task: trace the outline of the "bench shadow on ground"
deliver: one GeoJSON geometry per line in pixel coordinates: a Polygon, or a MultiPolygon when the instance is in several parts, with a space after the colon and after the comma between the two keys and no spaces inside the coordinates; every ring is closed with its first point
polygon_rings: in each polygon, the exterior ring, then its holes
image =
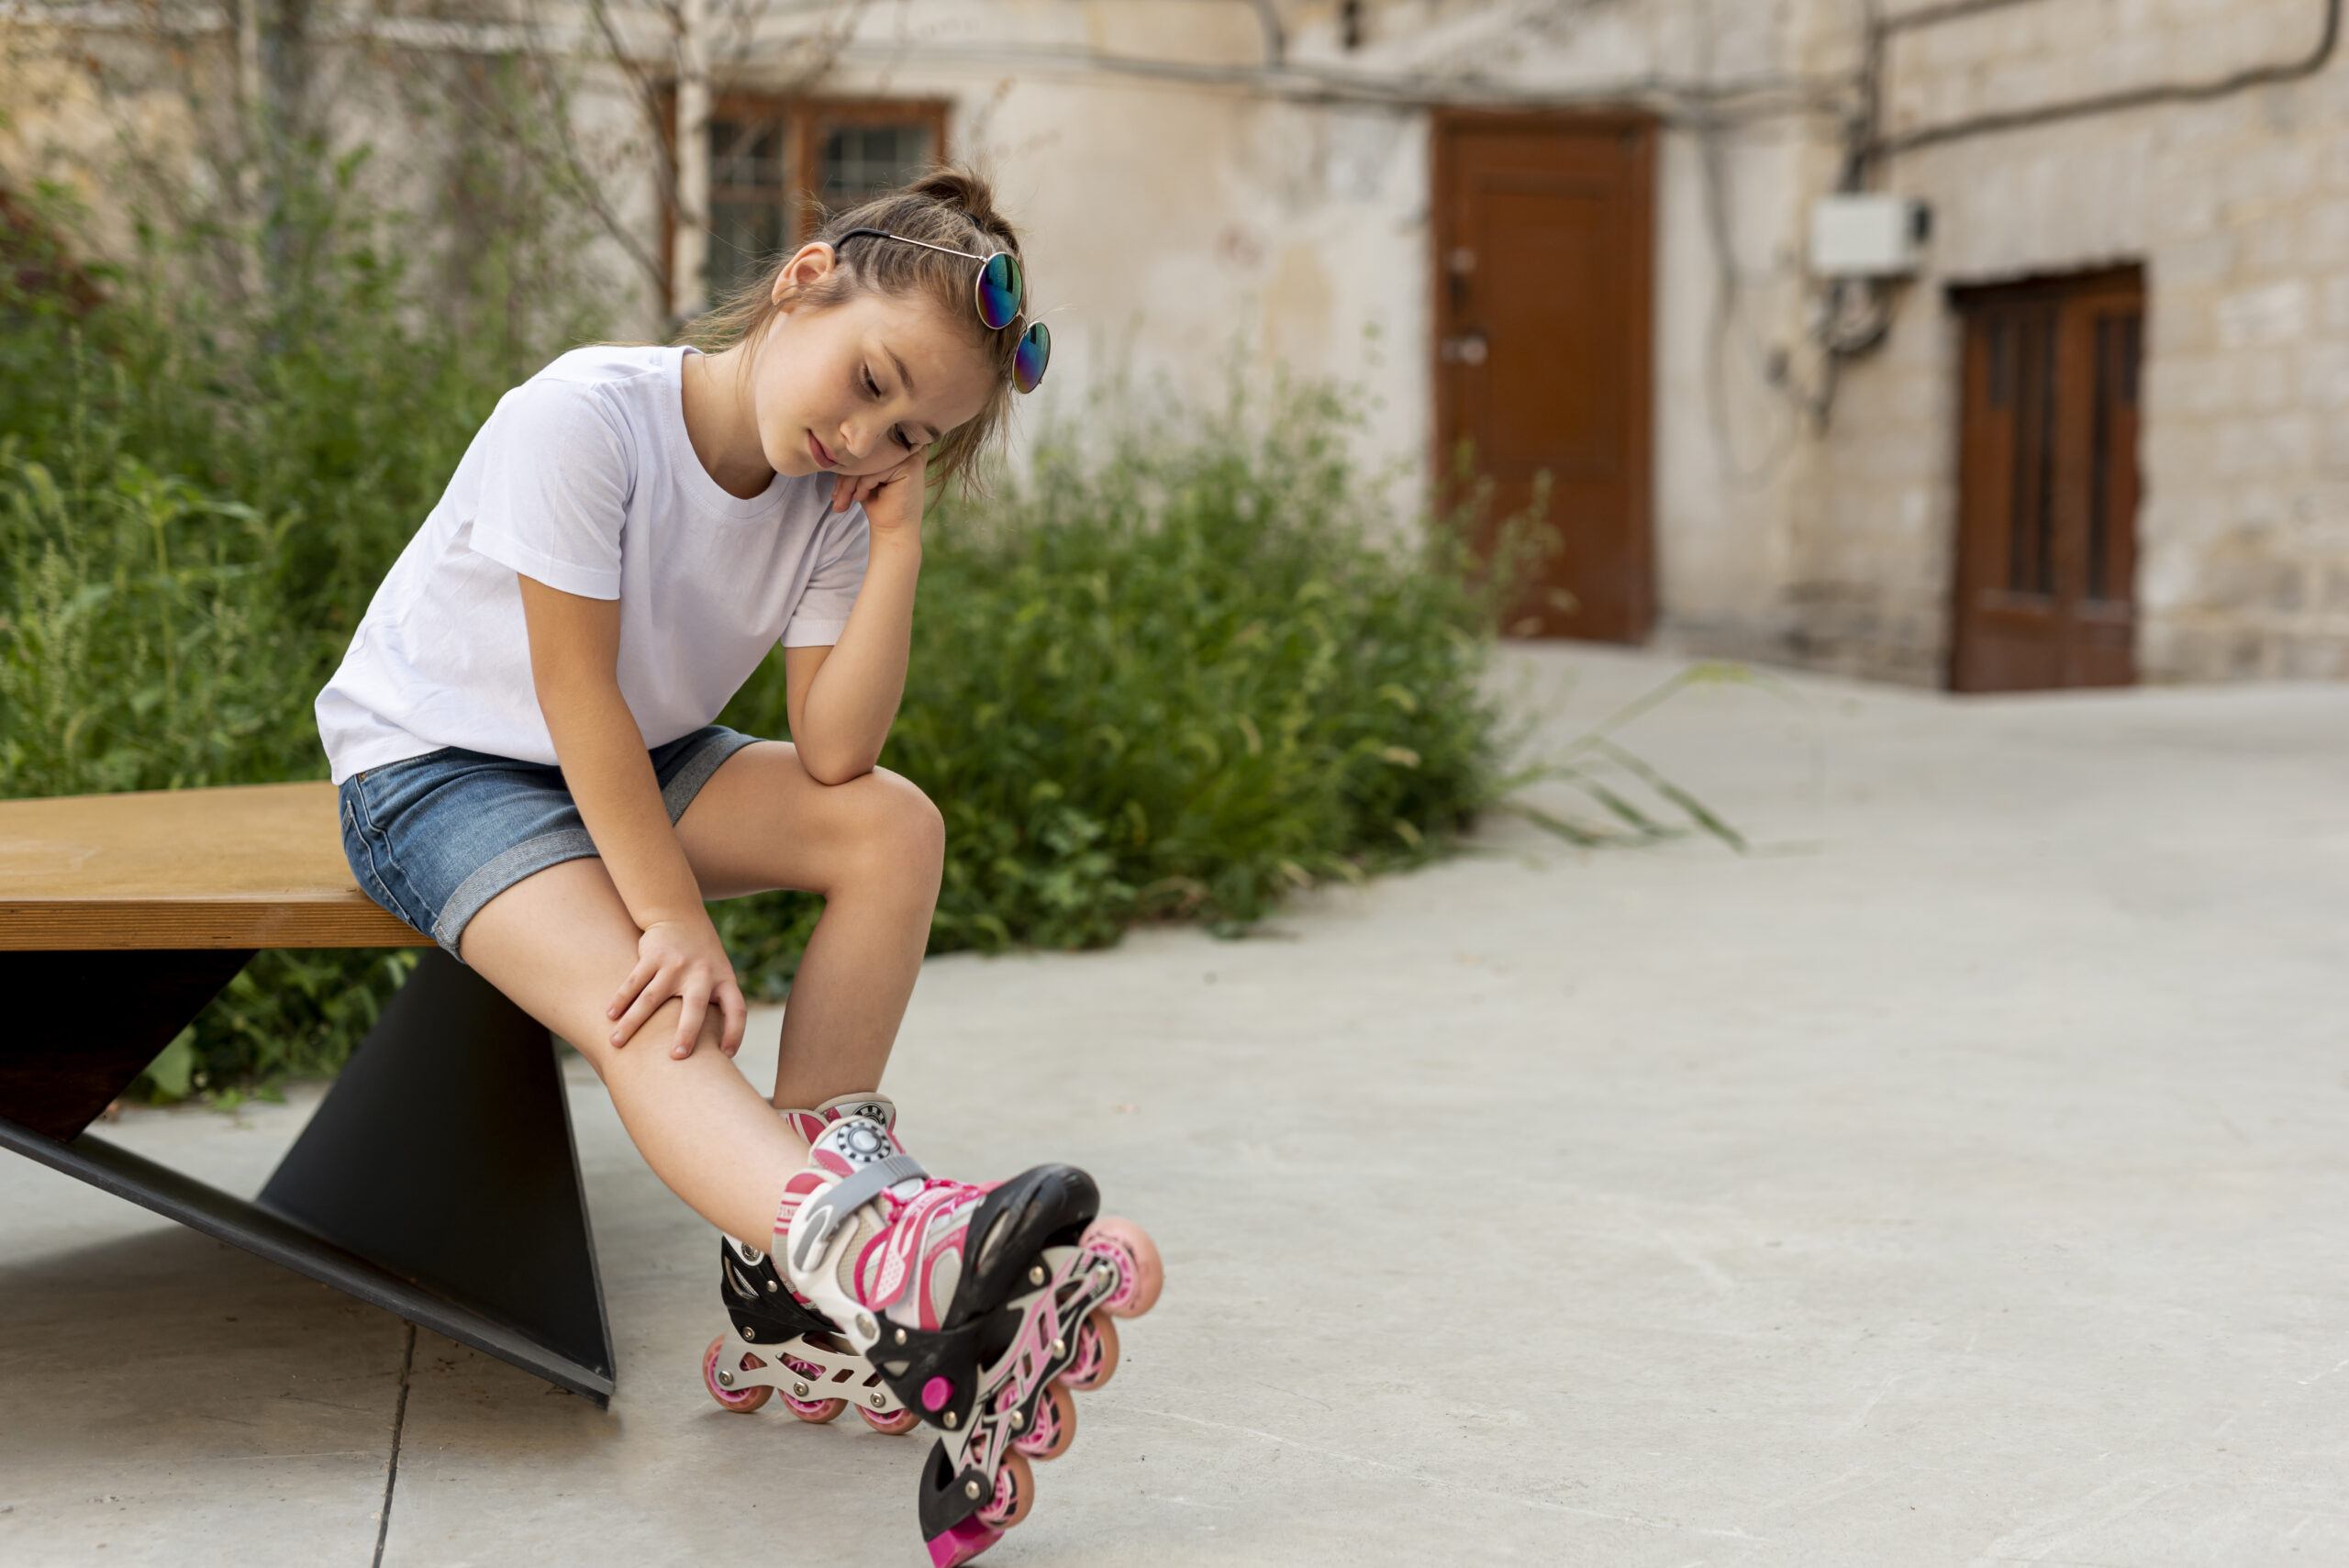
{"type": "Polygon", "coordinates": [[[849,1415],[838,1426],[808,1426],[774,1407],[746,1417],[718,1409],[698,1385],[698,1358],[673,1333],[655,1332],[619,1350],[624,1370],[621,1397],[608,1413],[470,1348],[419,1331],[384,1566],[534,1560],[551,1540],[591,1543],[582,1560],[607,1562],[765,1561],[774,1552],[774,1531],[787,1523],[798,1557],[850,1568],[905,1562],[919,1542],[905,1515],[907,1496],[930,1439],[893,1438],[867,1431],[849,1415]]]}
{"type": "Polygon", "coordinates": [[[0,1264],[0,1365],[6,1367],[8,1408],[38,1418],[8,1421],[0,1446],[4,1467],[31,1484],[24,1501],[38,1507],[39,1475],[114,1477],[134,1485],[218,1460],[270,1465],[308,1458],[387,1454],[405,1337],[397,1319],[193,1232],[161,1224],[131,1236],[0,1264]]]}
{"type": "MultiPolygon", "coordinates": [[[[398,1317],[186,1229],[163,1223],[129,1236],[0,1263],[0,1364],[7,1367],[10,1407],[45,1413],[36,1430],[20,1428],[0,1451],[56,1464],[121,1460],[125,1444],[184,1457],[191,1442],[211,1454],[374,1448],[388,1456],[407,1349],[407,1326],[398,1317]]],[[[419,1332],[411,1380],[432,1378],[445,1395],[495,1415],[495,1434],[529,1448],[591,1443],[603,1415],[593,1404],[429,1333],[419,1332]],[[443,1363],[461,1356],[463,1376],[452,1380],[443,1363]]]]}

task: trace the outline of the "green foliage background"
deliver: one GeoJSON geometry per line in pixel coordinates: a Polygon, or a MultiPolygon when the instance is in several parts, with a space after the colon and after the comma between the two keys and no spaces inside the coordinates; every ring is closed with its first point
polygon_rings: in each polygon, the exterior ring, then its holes
{"type": "MultiPolygon", "coordinates": [[[[1101,945],[1136,920],[1188,917],[1233,929],[1261,917],[1287,890],[1431,854],[1492,795],[1499,760],[1497,713],[1481,688],[1490,615],[1451,533],[1406,547],[1368,528],[1381,512],[1345,446],[1353,411],[1328,387],[1284,387],[1260,407],[1239,391],[1215,413],[1106,417],[1107,449],[1085,452],[1052,432],[1037,444],[1032,471],[994,502],[948,506],[929,532],[907,701],[882,760],[928,790],[945,814],[950,848],[931,949],[1101,945]]],[[[808,901],[781,896],[723,906],[719,922],[748,983],[772,994],[787,977],[810,912],[808,901]]],[[[785,728],[779,662],[740,694],[724,720],[764,735],[785,728]]]]}
{"type": "MultiPolygon", "coordinates": [[[[1289,889],[1435,853],[1498,787],[1495,712],[1480,689],[1490,610],[1449,532],[1401,539],[1345,449],[1352,411],[1328,388],[1285,387],[1259,406],[1238,395],[1212,413],[1095,411],[1107,438],[1088,450],[1047,431],[1028,473],[991,501],[944,506],[930,528],[907,698],[884,762],[926,788],[948,817],[951,852],[932,950],[1104,944],[1134,921],[1186,917],[1235,929],[1261,917],[1289,889]]],[[[273,286],[254,292],[205,283],[242,240],[189,228],[148,231],[139,258],[81,284],[50,225],[15,224],[0,277],[0,795],[20,796],[323,777],[310,707],[384,571],[424,516],[495,398],[592,323],[513,284],[524,271],[494,246],[459,281],[419,284],[360,197],[350,160],[295,192],[262,240],[273,286]]],[[[150,1093],[234,1095],[338,1065],[414,960],[406,954],[265,952],[149,1073],[150,1093]]],[[[805,895],[769,895],[716,908],[746,984],[770,995],[785,989],[819,908],[805,895]]],[[[740,693],[725,721],[769,736],[785,731],[779,659],[740,693]]]]}

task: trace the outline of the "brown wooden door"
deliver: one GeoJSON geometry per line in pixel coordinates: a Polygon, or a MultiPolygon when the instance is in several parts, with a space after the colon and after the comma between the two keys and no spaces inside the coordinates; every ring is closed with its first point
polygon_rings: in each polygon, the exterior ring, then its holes
{"type": "Polygon", "coordinates": [[[2141,491],[2137,456],[2143,303],[2143,272],[2132,267],[2072,278],[1961,293],[1956,298],[1965,326],[1958,545],[1951,684],[1962,692],[2121,685],[2133,683],[2135,520],[2141,491]]]}
{"type": "Polygon", "coordinates": [[[1433,125],[1437,472],[1451,477],[1465,442],[1475,471],[1495,483],[1494,518],[1523,511],[1542,472],[1551,477],[1547,518],[1563,543],[1540,584],[1529,584],[1512,630],[1635,643],[1646,637],[1653,611],[1650,487],[1653,123],[1631,117],[1457,114],[1439,115],[1433,125]]]}

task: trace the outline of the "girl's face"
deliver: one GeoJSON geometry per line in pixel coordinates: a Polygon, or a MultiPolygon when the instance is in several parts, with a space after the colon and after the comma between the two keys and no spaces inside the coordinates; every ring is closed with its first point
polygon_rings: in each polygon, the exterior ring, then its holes
{"type": "MultiPolygon", "coordinates": [[[[928,297],[864,294],[837,306],[791,306],[773,320],[752,372],[753,412],[767,462],[779,473],[796,477],[822,472],[855,476],[893,469],[981,411],[996,374],[976,340],[972,324],[950,322],[928,297]]],[[[832,269],[829,248],[811,245],[793,259],[777,283],[812,284],[832,269]]]]}

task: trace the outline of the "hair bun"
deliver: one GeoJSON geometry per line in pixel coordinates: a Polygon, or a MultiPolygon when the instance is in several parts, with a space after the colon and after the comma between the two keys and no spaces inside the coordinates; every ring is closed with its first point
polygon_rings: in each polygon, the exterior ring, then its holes
{"type": "MultiPolygon", "coordinates": [[[[949,206],[960,212],[986,233],[1010,238],[1010,226],[996,212],[994,194],[988,181],[963,165],[948,165],[933,169],[907,187],[907,191],[949,206]]],[[[1016,239],[1011,248],[1017,250],[1016,239]]]]}

